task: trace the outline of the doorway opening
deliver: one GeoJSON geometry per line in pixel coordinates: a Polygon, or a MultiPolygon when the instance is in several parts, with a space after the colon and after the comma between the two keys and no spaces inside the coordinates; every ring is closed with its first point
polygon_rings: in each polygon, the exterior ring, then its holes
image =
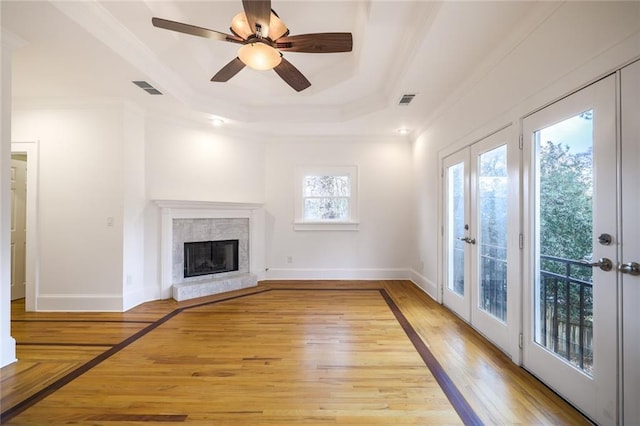
{"type": "Polygon", "coordinates": [[[11,301],[21,299],[25,297],[26,289],[26,219],[27,155],[24,153],[12,153],[11,158],[11,176],[10,180],[11,190],[11,242],[10,246],[11,266],[10,277],[11,275],[11,301]]]}
{"type": "Polygon", "coordinates": [[[11,275],[12,282],[11,300],[25,298],[25,311],[37,311],[38,277],[37,245],[38,237],[37,221],[38,177],[38,142],[15,142],[11,144],[12,160],[12,189],[11,204],[12,214],[12,239],[11,262],[12,268],[11,275]],[[24,181],[24,189],[17,188],[14,196],[14,162],[16,167],[15,172],[16,179],[24,181]],[[14,228],[17,232],[16,236],[18,239],[14,246],[14,228]],[[25,222],[19,222],[22,214],[25,222]],[[20,255],[24,260],[24,267],[21,262],[20,255]],[[17,176],[23,172],[24,176],[17,176]]]}

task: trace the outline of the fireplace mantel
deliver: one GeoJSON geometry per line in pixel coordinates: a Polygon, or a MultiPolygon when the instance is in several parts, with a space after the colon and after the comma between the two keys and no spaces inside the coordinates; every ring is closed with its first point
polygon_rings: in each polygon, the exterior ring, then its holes
{"type": "Polygon", "coordinates": [[[182,200],[153,200],[160,208],[192,210],[231,210],[235,209],[246,210],[256,210],[261,209],[264,205],[257,203],[220,202],[206,201],[182,200]]]}
{"type": "Polygon", "coordinates": [[[173,262],[172,255],[173,233],[173,225],[174,219],[220,219],[245,218],[249,220],[249,273],[256,277],[258,281],[264,279],[265,269],[265,245],[264,241],[265,227],[263,204],[253,203],[219,202],[178,200],[154,200],[161,210],[161,298],[172,298],[173,276],[173,262]]]}

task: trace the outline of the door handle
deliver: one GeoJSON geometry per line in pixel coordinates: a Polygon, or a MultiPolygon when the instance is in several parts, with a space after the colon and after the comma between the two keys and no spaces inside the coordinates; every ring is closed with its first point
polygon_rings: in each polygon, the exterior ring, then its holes
{"type": "Polygon", "coordinates": [[[621,264],[618,266],[618,270],[623,273],[626,273],[635,276],[640,275],[640,264],[639,264],[635,262],[629,262],[627,263],[621,264]]]}
{"type": "Polygon", "coordinates": [[[467,237],[459,237],[458,240],[463,241],[469,244],[474,244],[476,243],[475,239],[467,237]]]}
{"type": "Polygon", "coordinates": [[[588,266],[595,267],[599,267],[601,270],[606,271],[611,271],[613,268],[613,264],[611,260],[607,258],[602,258],[595,262],[591,262],[584,260],[579,262],[582,264],[588,266]]]}

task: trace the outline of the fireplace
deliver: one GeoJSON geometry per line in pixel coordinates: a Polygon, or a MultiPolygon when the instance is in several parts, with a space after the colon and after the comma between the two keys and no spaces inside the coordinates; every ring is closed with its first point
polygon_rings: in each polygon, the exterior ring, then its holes
{"type": "Polygon", "coordinates": [[[248,203],[225,203],[202,201],[155,200],[161,210],[161,298],[173,297],[176,301],[181,301],[255,286],[259,280],[264,278],[266,268],[264,261],[264,236],[265,224],[264,211],[261,205],[248,203]],[[199,266],[187,274],[194,272],[193,276],[185,277],[185,254],[185,244],[192,242],[209,242],[237,240],[237,250],[232,246],[232,251],[237,260],[233,262],[222,262],[210,259],[204,263],[225,264],[224,270],[230,265],[236,269],[225,272],[205,273],[199,266]]]}
{"type": "Polygon", "coordinates": [[[206,275],[217,274],[239,270],[238,255],[239,240],[234,240],[205,241],[201,242],[184,242],[184,278],[206,275]]]}

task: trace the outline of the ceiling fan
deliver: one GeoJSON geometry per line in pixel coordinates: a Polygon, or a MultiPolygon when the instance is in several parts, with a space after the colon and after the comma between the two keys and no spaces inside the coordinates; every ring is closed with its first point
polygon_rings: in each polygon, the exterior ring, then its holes
{"type": "Polygon", "coordinates": [[[352,34],[345,32],[333,32],[306,34],[289,36],[289,30],[279,17],[271,8],[271,0],[242,0],[244,11],[237,14],[232,20],[230,29],[233,35],[209,29],[155,17],[152,18],[152,24],[156,27],[178,32],[243,45],[239,48],[238,56],[231,61],[216,73],[211,80],[215,82],[226,82],[246,66],[260,70],[272,69],[288,84],[298,92],[308,88],[311,84],[301,72],[282,56],[282,52],[325,53],[350,52],[352,48],[352,34]]]}

